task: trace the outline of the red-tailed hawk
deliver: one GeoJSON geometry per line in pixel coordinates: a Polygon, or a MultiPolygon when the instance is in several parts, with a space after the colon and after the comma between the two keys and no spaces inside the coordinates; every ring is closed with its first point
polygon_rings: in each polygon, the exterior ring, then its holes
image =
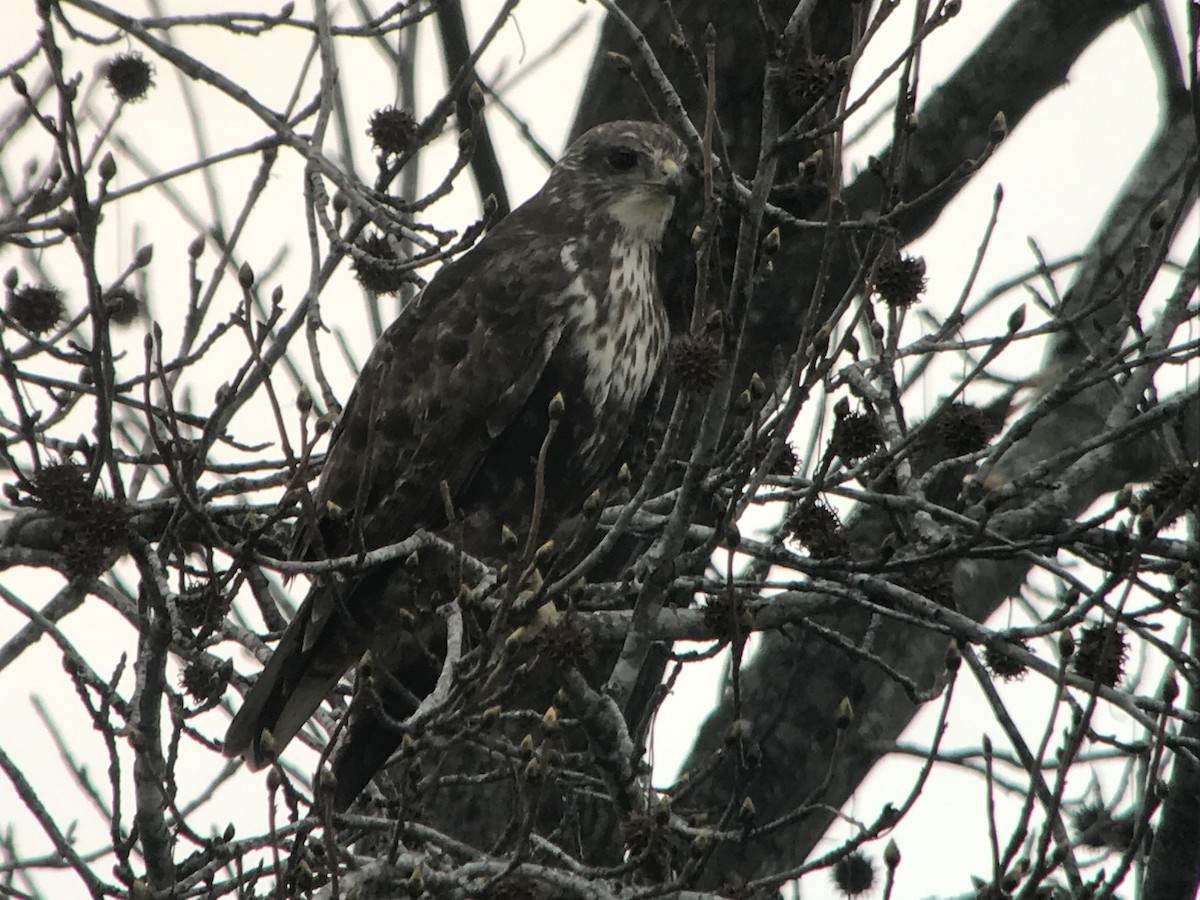
{"type": "MultiPolygon", "coordinates": [[[[333,439],[314,497],[320,522],[307,541],[309,554],[346,555],[394,544],[420,528],[442,533],[476,558],[495,556],[504,523],[525,537],[534,503],[534,461],[548,432],[550,400],[560,393],[565,403],[546,458],[542,541],[557,519],[576,511],[616,459],[658,369],[667,341],[667,319],[656,284],[655,258],[680,185],[684,146],[668,128],[646,122],[620,121],[594,127],[570,146],[541,191],[498,224],[469,252],[440,270],[421,294],[380,337],[359,377],[333,439]],[[444,487],[463,518],[448,528],[444,487]]],[[[416,625],[423,612],[410,576],[398,563],[352,577],[328,579],[313,587],[230,726],[224,751],[260,768],[275,757],[369,647],[376,667],[391,669],[392,701],[411,712],[415,702],[434,687],[441,652],[416,625]]],[[[338,777],[336,805],[347,806],[400,740],[394,733],[338,777]]]]}

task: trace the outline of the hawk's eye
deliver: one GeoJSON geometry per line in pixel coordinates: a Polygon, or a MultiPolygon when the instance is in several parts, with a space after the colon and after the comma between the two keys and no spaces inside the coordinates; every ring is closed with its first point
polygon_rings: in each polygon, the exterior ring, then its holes
{"type": "Polygon", "coordinates": [[[615,171],[630,171],[637,163],[638,159],[638,155],[637,151],[631,148],[618,146],[609,150],[606,157],[608,165],[615,171]]]}

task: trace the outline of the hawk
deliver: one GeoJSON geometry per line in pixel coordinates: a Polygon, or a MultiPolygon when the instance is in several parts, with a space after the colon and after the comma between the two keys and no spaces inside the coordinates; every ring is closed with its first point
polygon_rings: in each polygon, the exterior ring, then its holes
{"type": "MultiPolygon", "coordinates": [[[[669,128],[641,121],[615,121],[595,127],[572,143],[539,192],[496,225],[472,250],[444,267],[380,337],[364,366],[338,424],[313,497],[318,521],[305,540],[308,555],[349,555],[397,543],[419,529],[441,534],[478,559],[500,553],[502,525],[529,529],[534,501],[535,461],[547,436],[553,399],[556,422],[545,459],[540,541],[581,504],[615,463],[664,355],[668,327],[656,280],[656,254],[680,187],[685,148],[669,128]]],[[[357,575],[319,580],[301,606],[229,727],[224,746],[227,756],[243,756],[253,769],[270,763],[369,648],[374,667],[389,669],[390,701],[405,715],[433,688],[445,648],[419,624],[435,615],[403,564],[394,562],[357,575]]],[[[398,745],[400,734],[380,734],[338,771],[335,806],[345,808],[398,745]]]]}

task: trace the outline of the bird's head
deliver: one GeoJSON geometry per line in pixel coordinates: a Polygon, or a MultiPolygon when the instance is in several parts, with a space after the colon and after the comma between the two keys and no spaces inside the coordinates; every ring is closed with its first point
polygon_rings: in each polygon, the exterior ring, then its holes
{"type": "Polygon", "coordinates": [[[681,187],[686,148],[674,133],[664,126],[644,121],[614,121],[594,127],[572,143],[551,174],[547,187],[556,202],[568,203],[585,217],[608,217],[631,238],[659,243],[681,187]]]}

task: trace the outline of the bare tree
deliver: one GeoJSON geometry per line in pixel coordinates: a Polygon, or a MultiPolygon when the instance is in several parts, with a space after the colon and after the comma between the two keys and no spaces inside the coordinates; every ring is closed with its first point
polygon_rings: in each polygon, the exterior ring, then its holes
{"type": "Polygon", "coordinates": [[[68,777],[21,765],[17,736],[0,737],[0,768],[53,851],[29,853],[11,830],[1,843],[7,893],[62,896],[41,884],[53,869],[90,896],[766,897],[828,875],[845,895],[915,893],[892,833],[944,769],[978,772],[993,803],[1019,810],[1013,829],[977,816],[992,845],[991,872],[973,872],[977,896],[1192,898],[1200,881],[1200,647],[1196,639],[1200,433],[1197,251],[1176,238],[1195,215],[1200,96],[1195,87],[1200,8],[1156,2],[1017,0],[947,82],[928,91],[919,75],[926,40],[954,24],[960,3],[610,2],[574,130],[611,118],[662,118],[689,144],[695,184],[665,240],[659,274],[675,330],[656,413],[630,439],[625,462],[551,550],[472,557],[445,536],[418,532],[366,557],[294,561],[286,549],[360,353],[355,328],[380,329],[437,263],[464,251],[511,204],[492,132],[508,118],[540,158],[537,120],[523,121],[481,62],[519,4],[468,22],[458,1],[273,12],[130,13],[94,0],[41,0],[27,50],[2,64],[16,100],[0,118],[0,248],[6,268],[0,356],[7,514],[0,528],[1,596],[23,623],[0,650],[4,670],[51,645],[99,742],[88,753],[59,708],[41,712],[68,777]],[[367,660],[258,786],[220,755],[224,727],[309,580],[414,557],[445,557],[462,587],[439,608],[451,640],[437,688],[399,729],[402,748],[349,815],[319,801],[327,756],[358,710],[381,703],[367,660]],[[1068,260],[1043,259],[995,286],[975,283],[1003,198],[997,190],[970,280],[949,307],[925,302],[926,262],[908,250],[1089,46],[1127,16],[1138,18],[1159,76],[1159,131],[1123,184],[1099,185],[1113,200],[1091,246],[1068,260]],[[682,778],[653,779],[645,749],[656,710],[689,663],[721,653],[731,658],[723,698],[698,732],[682,778]],[[898,752],[923,761],[903,793],[835,845],[818,843],[873,765],[898,752]],[[938,742],[961,676],[981,685],[997,735],[967,752],[947,752],[938,742]],[[848,145],[884,91],[890,96],[891,145],[859,173],[845,165],[848,145]],[[174,95],[195,128],[196,148],[181,162],[138,113],[163,102],[174,95]],[[995,682],[1020,678],[1042,685],[1052,713],[1033,731],[1019,727],[995,682]],[[246,48],[295,75],[282,93],[271,94],[211,46],[246,48]],[[123,651],[115,671],[70,626],[102,608],[127,624],[105,637],[123,651]],[[908,43],[878,72],[859,63],[887,20],[903,14],[911,21],[908,43]],[[479,221],[434,227],[431,205],[472,185],[481,199],[479,221]],[[447,91],[420,104],[418,52],[429,41],[445,64],[447,91]],[[388,79],[376,97],[338,73],[371,53],[388,79]],[[901,745],[900,731],[926,705],[940,716],[928,746],[901,745]],[[195,234],[185,253],[165,256],[160,245],[181,224],[195,234]],[[1016,622],[988,624],[1006,603],[1016,622]]]}

